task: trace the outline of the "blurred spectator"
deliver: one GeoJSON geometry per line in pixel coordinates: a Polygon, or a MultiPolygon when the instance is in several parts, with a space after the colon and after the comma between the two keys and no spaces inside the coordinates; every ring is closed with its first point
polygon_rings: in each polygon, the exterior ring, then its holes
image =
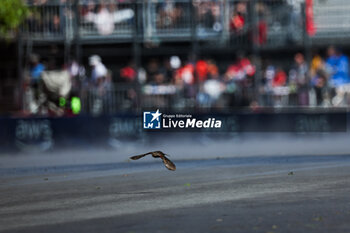
{"type": "Polygon", "coordinates": [[[157,72],[154,76],[154,84],[159,85],[165,84],[165,78],[164,73],[160,72],[157,72]]]}
{"type": "Polygon", "coordinates": [[[71,77],[76,78],[83,78],[85,76],[86,72],[84,66],[80,65],[77,61],[73,59],[68,66],[68,70],[71,76],[71,77]]]}
{"type": "Polygon", "coordinates": [[[309,89],[308,82],[309,84],[308,78],[309,80],[308,73],[308,66],[306,62],[303,54],[299,53],[297,53],[294,57],[294,63],[289,73],[289,81],[291,85],[295,84],[296,87],[298,104],[304,106],[309,104],[309,89]]]}
{"type": "Polygon", "coordinates": [[[339,106],[344,104],[347,102],[344,102],[346,94],[350,94],[350,87],[349,82],[350,84],[349,73],[349,61],[347,56],[343,54],[340,50],[332,46],[328,48],[328,57],[326,61],[326,66],[328,71],[330,75],[330,85],[335,88],[335,95],[332,100],[332,104],[335,106],[339,106]]]}
{"type": "Polygon", "coordinates": [[[111,13],[104,4],[99,5],[99,9],[96,14],[92,12],[88,12],[85,18],[88,21],[95,23],[96,27],[98,31],[101,35],[108,35],[113,33],[114,29],[114,16],[112,12],[111,13]]]}
{"type": "Polygon", "coordinates": [[[160,65],[158,60],[154,58],[152,58],[147,64],[146,70],[147,74],[147,83],[150,83],[155,84],[156,82],[156,78],[155,76],[160,73],[160,65]]]}
{"type": "Polygon", "coordinates": [[[265,89],[266,91],[270,91],[271,90],[273,85],[272,84],[276,73],[276,69],[274,65],[269,64],[266,69],[264,75],[264,79],[265,89]]]}
{"type": "Polygon", "coordinates": [[[118,9],[118,6],[116,2],[110,2],[110,4],[106,4],[109,2],[101,2],[98,6],[94,1],[90,1],[85,3],[81,9],[81,13],[82,17],[86,22],[90,22],[94,23],[97,30],[99,34],[104,35],[109,35],[113,33],[115,29],[115,24],[125,22],[132,19],[135,13],[132,9],[128,8],[122,9],[118,9]],[[96,8],[98,10],[95,12],[96,8]]]}
{"type": "Polygon", "coordinates": [[[304,0],[287,0],[287,2],[292,8],[292,13],[297,15],[301,12],[302,8],[301,10],[302,4],[306,1],[304,0]]]}
{"type": "Polygon", "coordinates": [[[198,83],[202,83],[207,80],[208,72],[208,63],[204,60],[198,60],[196,63],[195,67],[195,71],[198,83]]]}
{"type": "Polygon", "coordinates": [[[174,76],[175,70],[181,66],[181,62],[179,58],[180,57],[174,56],[171,57],[166,59],[164,59],[163,64],[163,68],[161,69],[163,74],[164,74],[164,83],[169,84],[173,82],[173,78],[174,76]]]}
{"type": "Polygon", "coordinates": [[[230,21],[230,28],[232,32],[237,33],[243,32],[244,29],[246,24],[247,10],[247,2],[245,2],[241,1],[243,2],[238,2],[234,7],[234,11],[232,14],[230,21]]]}
{"type": "Polygon", "coordinates": [[[209,60],[207,61],[208,65],[208,72],[209,78],[214,79],[218,79],[219,77],[219,70],[214,60],[209,60]]]}
{"type": "Polygon", "coordinates": [[[311,63],[310,72],[310,76],[312,77],[316,75],[316,72],[320,69],[326,70],[324,69],[326,69],[325,65],[325,61],[324,60],[319,54],[315,54],[312,59],[311,63]]]}
{"type": "Polygon", "coordinates": [[[336,47],[331,46],[330,48],[329,46],[327,53],[328,53],[328,57],[326,61],[326,63],[327,69],[331,76],[330,77],[330,82],[332,86],[337,87],[349,83],[349,61],[347,56],[343,54],[340,50],[335,48],[336,47]]]}
{"type": "Polygon", "coordinates": [[[82,19],[86,18],[89,13],[95,13],[96,3],[92,0],[83,0],[82,3],[82,5],[80,7],[80,13],[82,19]]]}
{"type": "Polygon", "coordinates": [[[215,31],[216,32],[220,32],[223,28],[223,26],[221,22],[221,6],[219,2],[215,1],[208,2],[204,1],[194,1],[193,5],[194,4],[196,12],[197,28],[201,31],[199,32],[204,32],[207,30],[215,31]]]}
{"type": "Polygon", "coordinates": [[[229,105],[232,106],[237,106],[237,105],[241,106],[245,105],[248,101],[250,88],[252,85],[253,78],[255,73],[255,67],[251,63],[251,62],[248,58],[243,56],[243,54],[238,54],[235,62],[228,67],[224,75],[224,80],[226,84],[226,91],[229,95],[229,105]]]}
{"type": "Polygon", "coordinates": [[[84,86],[86,81],[86,71],[84,67],[85,66],[80,65],[76,60],[72,60],[68,65],[67,69],[69,73],[72,80],[72,92],[75,93],[76,97],[77,95],[78,97],[81,90],[84,86]]]}
{"type": "Polygon", "coordinates": [[[59,33],[61,30],[60,19],[59,15],[55,14],[53,15],[48,19],[49,21],[49,31],[53,33],[59,33]]]}
{"type": "Polygon", "coordinates": [[[224,91],[225,90],[225,86],[224,85],[220,80],[216,79],[209,79],[204,82],[204,83],[199,92],[197,96],[197,100],[199,103],[201,107],[211,107],[216,104],[219,99],[224,91]]]}
{"type": "Polygon", "coordinates": [[[110,74],[105,66],[102,62],[101,57],[97,55],[93,55],[89,57],[89,64],[92,68],[91,75],[91,80],[93,87],[91,90],[92,99],[92,108],[91,110],[94,115],[98,115],[102,113],[104,109],[107,111],[111,105],[111,101],[113,100],[112,95],[113,86],[111,74],[110,74]]]}
{"type": "MultiPolygon", "coordinates": [[[[324,89],[328,92],[328,83],[329,75],[327,71],[324,59],[318,54],[315,54],[312,59],[311,62],[310,71],[311,83],[312,87],[313,87],[317,89],[324,89]]],[[[321,93],[319,90],[315,90],[316,94],[317,105],[318,105],[322,104],[321,97],[321,93]]]]}
{"type": "Polygon", "coordinates": [[[174,80],[174,76],[177,69],[181,66],[181,62],[179,58],[180,57],[174,56],[168,59],[164,59],[162,63],[160,63],[158,59],[152,59],[148,62],[146,70],[147,72],[147,81],[148,83],[157,85],[168,84],[172,83],[174,80]]]}
{"type": "Polygon", "coordinates": [[[274,65],[272,65],[270,61],[266,61],[266,69],[265,69],[262,81],[262,85],[263,85],[260,89],[260,94],[261,92],[262,96],[263,105],[268,106],[272,106],[273,104],[272,100],[273,88],[273,81],[276,73],[276,69],[274,65]]]}
{"type": "Polygon", "coordinates": [[[218,68],[213,60],[199,60],[196,62],[195,71],[196,75],[199,86],[199,91],[197,95],[197,100],[202,107],[210,107],[215,104],[225,89],[223,83],[219,79],[218,68]]]}
{"type": "Polygon", "coordinates": [[[169,63],[170,65],[173,70],[177,69],[181,67],[181,59],[177,56],[172,56],[171,58],[170,56],[169,63]]]}
{"type": "Polygon", "coordinates": [[[175,77],[176,83],[182,85],[180,84],[190,85],[194,84],[195,79],[194,78],[194,66],[190,63],[188,63],[184,65],[184,66],[177,70],[175,77]]]}
{"type": "Polygon", "coordinates": [[[107,69],[103,63],[102,62],[101,57],[97,55],[94,55],[89,57],[89,64],[92,68],[91,76],[91,80],[93,84],[98,86],[102,84],[107,75],[107,69]]]}
{"type": "MultiPolygon", "coordinates": [[[[125,102],[121,104],[123,104],[126,106],[133,107],[137,106],[138,96],[137,88],[136,84],[139,83],[143,83],[143,80],[140,80],[140,70],[138,75],[137,69],[135,64],[132,60],[127,66],[122,68],[120,71],[120,78],[121,76],[123,82],[128,84],[130,84],[126,86],[127,91],[126,92],[126,99],[122,100],[125,102]]],[[[146,79],[146,77],[143,78],[146,79]]]]}
{"type": "Polygon", "coordinates": [[[181,6],[181,3],[177,3],[173,1],[169,0],[167,0],[160,4],[160,5],[157,16],[157,26],[161,28],[171,28],[176,26],[180,22],[180,18],[181,18],[183,14],[183,10],[181,6]]]}
{"type": "Polygon", "coordinates": [[[227,81],[231,80],[236,81],[243,80],[245,78],[245,74],[241,68],[238,63],[235,63],[231,65],[227,68],[227,70],[225,74],[225,78],[227,81]]]}
{"type": "Polygon", "coordinates": [[[256,26],[255,24],[255,29],[256,33],[253,32],[253,42],[259,45],[264,45],[267,41],[267,32],[268,28],[267,23],[265,19],[266,11],[267,11],[266,8],[265,4],[261,2],[260,2],[256,4],[256,11],[258,15],[258,21],[256,26]]]}
{"type": "Polygon", "coordinates": [[[237,81],[244,80],[248,77],[253,77],[255,73],[255,68],[251,63],[249,59],[241,55],[238,55],[238,57],[235,63],[234,63],[228,67],[226,72],[225,75],[226,80],[235,80],[237,81]]]}
{"type": "Polygon", "coordinates": [[[29,69],[26,69],[25,72],[26,76],[25,76],[24,97],[24,111],[25,111],[32,114],[38,113],[39,109],[38,98],[39,100],[40,93],[39,88],[40,90],[40,85],[42,78],[42,74],[45,70],[45,66],[41,63],[40,64],[40,59],[39,55],[35,54],[31,54],[29,57],[29,69]]]}
{"type": "Polygon", "coordinates": [[[257,38],[254,38],[254,42],[259,45],[263,45],[266,44],[267,40],[267,25],[266,21],[262,18],[261,19],[258,23],[257,29],[258,31],[257,38]]]}
{"type": "Polygon", "coordinates": [[[41,63],[40,62],[40,57],[36,54],[32,54],[29,59],[30,63],[30,72],[31,84],[36,85],[39,83],[41,76],[42,72],[45,70],[45,66],[41,63]]]}
{"type": "Polygon", "coordinates": [[[218,32],[222,31],[223,27],[222,23],[221,22],[221,16],[222,14],[220,2],[216,1],[215,2],[211,2],[210,11],[211,20],[209,25],[214,31],[218,32]]]}
{"type": "Polygon", "coordinates": [[[285,86],[287,80],[287,76],[284,70],[280,68],[277,68],[277,69],[273,78],[272,83],[272,87],[280,87],[285,86]]]}
{"type": "Polygon", "coordinates": [[[181,88],[183,89],[185,98],[194,97],[196,94],[196,90],[194,86],[195,80],[194,72],[195,70],[195,66],[190,62],[186,62],[185,65],[178,69],[176,73],[175,74],[175,84],[181,88]]]}
{"type": "Polygon", "coordinates": [[[123,82],[131,83],[135,81],[137,77],[137,72],[135,68],[135,66],[132,62],[127,66],[125,67],[120,70],[120,77],[122,78],[123,82]]]}
{"type": "Polygon", "coordinates": [[[327,74],[325,70],[323,69],[317,69],[317,70],[314,76],[312,76],[311,83],[311,84],[315,91],[316,97],[316,103],[318,106],[322,105],[326,105],[327,97],[328,94],[327,89],[327,74]]]}
{"type": "Polygon", "coordinates": [[[276,107],[285,106],[288,104],[289,96],[289,89],[286,85],[287,81],[287,75],[285,71],[280,67],[279,66],[276,70],[275,74],[272,81],[272,93],[271,91],[273,102],[273,106],[278,106],[276,107]]]}

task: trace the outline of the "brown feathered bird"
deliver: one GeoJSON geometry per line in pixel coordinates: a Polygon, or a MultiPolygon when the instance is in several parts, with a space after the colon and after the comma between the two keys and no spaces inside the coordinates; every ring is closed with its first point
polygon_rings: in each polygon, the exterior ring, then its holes
{"type": "Polygon", "coordinates": [[[174,163],[166,157],[164,153],[160,151],[153,151],[155,152],[150,152],[143,154],[130,157],[130,159],[135,160],[137,160],[147,155],[151,154],[153,158],[161,158],[166,168],[170,170],[175,171],[176,169],[176,167],[174,163]]]}

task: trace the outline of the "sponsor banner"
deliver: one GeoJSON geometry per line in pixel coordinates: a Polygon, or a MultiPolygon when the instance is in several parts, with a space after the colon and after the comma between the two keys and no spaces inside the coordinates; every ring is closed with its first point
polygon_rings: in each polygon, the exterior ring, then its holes
{"type": "Polygon", "coordinates": [[[17,121],[15,125],[15,144],[19,149],[29,151],[41,151],[51,149],[54,143],[53,136],[53,131],[50,120],[46,119],[25,119],[27,120],[22,119],[17,121]]]}

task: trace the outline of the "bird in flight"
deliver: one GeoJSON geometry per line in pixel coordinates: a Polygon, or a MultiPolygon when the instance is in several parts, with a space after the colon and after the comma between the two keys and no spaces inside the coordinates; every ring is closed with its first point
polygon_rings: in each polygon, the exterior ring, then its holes
{"type": "Polygon", "coordinates": [[[167,154],[165,154],[161,151],[153,151],[155,152],[150,152],[143,154],[130,157],[130,159],[135,160],[137,160],[145,156],[150,154],[154,158],[161,158],[166,168],[170,170],[175,171],[176,169],[176,167],[174,163],[165,156],[167,154]]]}

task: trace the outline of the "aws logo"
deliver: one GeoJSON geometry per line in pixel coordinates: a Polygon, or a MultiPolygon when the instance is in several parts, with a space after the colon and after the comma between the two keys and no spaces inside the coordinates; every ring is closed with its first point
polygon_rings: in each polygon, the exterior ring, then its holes
{"type": "Polygon", "coordinates": [[[51,148],[53,145],[53,133],[51,125],[49,120],[18,120],[16,126],[15,134],[16,138],[15,144],[21,149],[27,151],[44,151],[51,148]]]}

